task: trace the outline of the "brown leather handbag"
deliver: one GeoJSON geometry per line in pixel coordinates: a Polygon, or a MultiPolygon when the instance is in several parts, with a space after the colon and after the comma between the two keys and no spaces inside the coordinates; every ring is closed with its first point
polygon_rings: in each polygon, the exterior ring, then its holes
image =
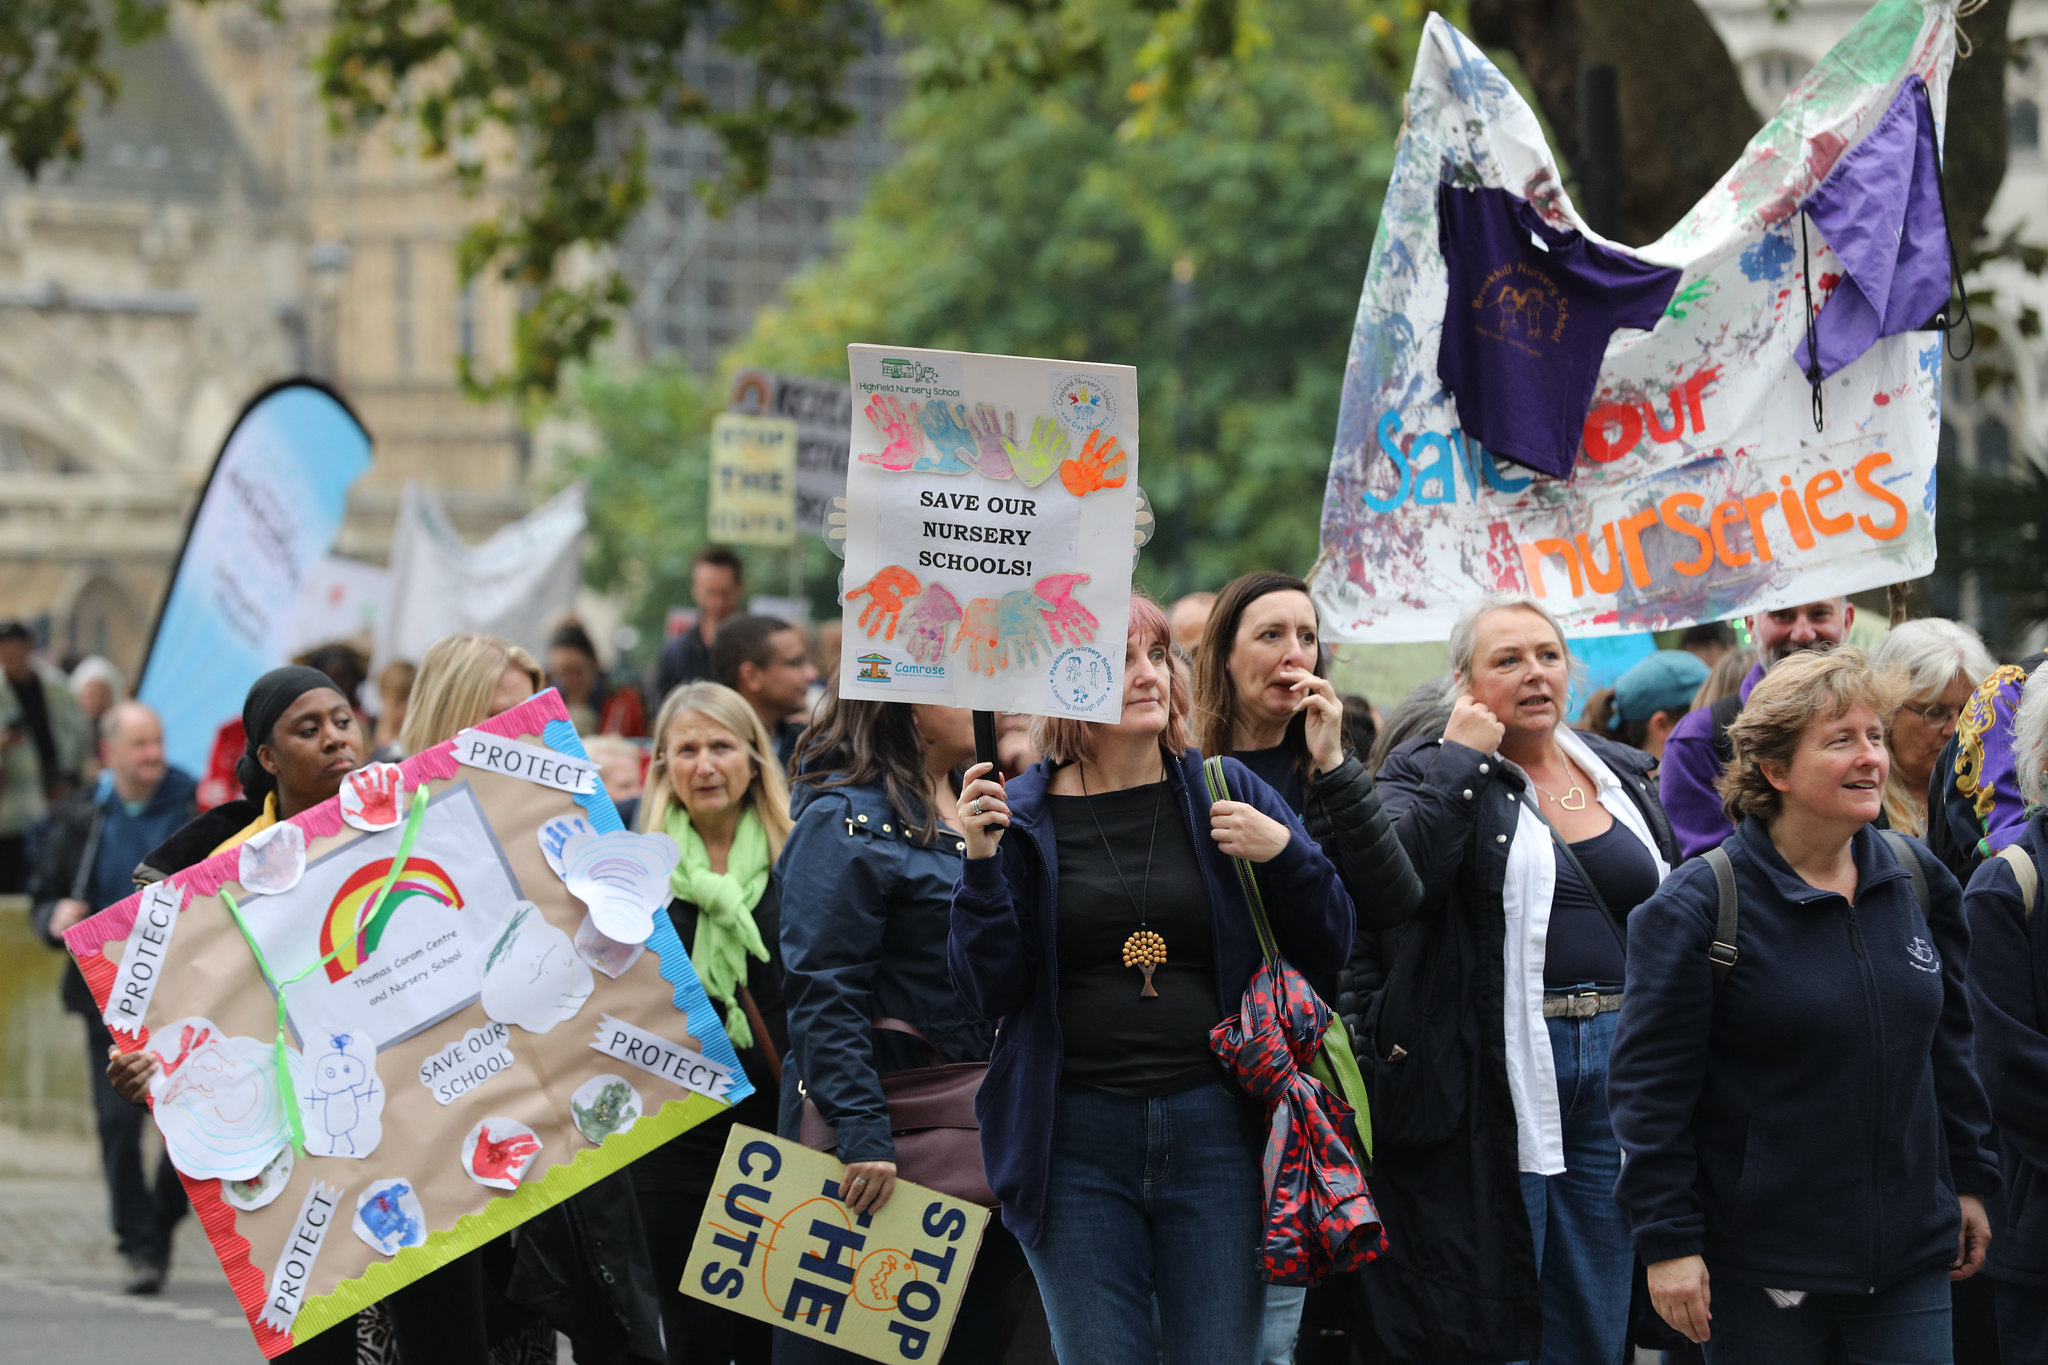
{"type": "MultiPolygon", "coordinates": [[[[983,1167],[974,1098],[987,1068],[983,1063],[945,1064],[937,1050],[913,1024],[892,1017],[873,1020],[874,1029],[905,1034],[925,1044],[931,1055],[931,1065],[881,1074],[880,1082],[888,1109],[898,1177],[984,1207],[996,1207],[999,1202],[990,1189],[983,1167]]],[[[835,1129],[825,1120],[813,1100],[804,1091],[800,1139],[804,1146],[836,1156],[838,1144],[835,1129]]]]}

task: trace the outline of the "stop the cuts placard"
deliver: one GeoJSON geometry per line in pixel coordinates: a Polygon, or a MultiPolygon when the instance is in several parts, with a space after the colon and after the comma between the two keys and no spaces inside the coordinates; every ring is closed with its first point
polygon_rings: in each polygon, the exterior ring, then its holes
{"type": "Polygon", "coordinates": [[[853,392],[840,695],[1113,721],[1119,719],[1138,489],[1138,397],[1133,367],[855,344],[848,349],[853,392]]]}

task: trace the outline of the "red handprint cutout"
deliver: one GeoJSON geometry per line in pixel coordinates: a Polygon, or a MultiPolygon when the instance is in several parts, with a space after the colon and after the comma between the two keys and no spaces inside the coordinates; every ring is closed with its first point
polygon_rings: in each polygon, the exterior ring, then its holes
{"type": "Polygon", "coordinates": [[[920,584],[915,575],[900,567],[892,565],[879,571],[865,584],[846,593],[848,600],[862,596],[869,598],[858,619],[858,623],[872,640],[879,631],[885,631],[884,639],[893,640],[906,598],[913,597],[919,592],[920,584]]]}
{"type": "Polygon", "coordinates": [[[1050,605],[1050,609],[1041,611],[1051,638],[1055,644],[1082,645],[1092,642],[1099,626],[1099,619],[1071,595],[1077,587],[1090,581],[1090,575],[1070,572],[1050,575],[1036,581],[1033,591],[1050,605]]]}
{"type": "Polygon", "coordinates": [[[998,599],[976,598],[968,603],[961,621],[958,635],[952,647],[956,653],[963,644],[968,645],[970,669],[992,677],[997,663],[998,616],[999,604],[998,599]]]}
{"type": "Polygon", "coordinates": [[[1079,458],[1067,460],[1060,465],[1059,473],[1062,484],[1079,498],[1103,488],[1120,488],[1125,482],[1125,456],[1116,437],[1098,430],[1089,433],[1079,458]]]}
{"type": "Polygon", "coordinates": [[[476,1179],[487,1182],[504,1182],[513,1188],[519,1184],[526,1168],[541,1149],[542,1143],[529,1131],[514,1131],[499,1139],[492,1139],[487,1121],[478,1125],[478,1137],[470,1160],[476,1179]]]}
{"type": "Polygon", "coordinates": [[[924,433],[918,422],[919,407],[914,402],[905,407],[902,401],[892,395],[873,396],[863,413],[871,423],[888,441],[880,453],[861,452],[857,459],[893,471],[911,470],[924,444],[924,433]]]}
{"type": "Polygon", "coordinates": [[[188,1024],[180,1029],[180,1048],[175,1058],[168,1058],[158,1053],[162,1073],[167,1077],[175,1074],[194,1050],[208,1042],[212,1036],[211,1028],[197,1028],[188,1024]]]}
{"type": "Polygon", "coordinates": [[[376,763],[351,773],[344,780],[340,800],[343,818],[354,827],[372,832],[390,828],[400,820],[406,790],[401,769],[395,764],[376,763]]]}

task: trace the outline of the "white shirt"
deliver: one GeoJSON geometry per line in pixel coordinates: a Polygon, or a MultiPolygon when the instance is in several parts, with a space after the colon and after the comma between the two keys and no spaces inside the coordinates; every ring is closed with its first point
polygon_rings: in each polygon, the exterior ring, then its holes
{"type": "MultiPolygon", "coordinates": [[[[1493,797],[1516,803],[1520,815],[1508,853],[1502,894],[1505,918],[1503,1016],[1507,1077],[1516,1117],[1520,1171],[1548,1175],[1564,1174],[1561,1111],[1557,1093],[1554,1060],[1542,1011],[1547,933],[1556,878],[1556,849],[1548,826],[1512,790],[1501,784],[1493,797]]],[[[1555,733],[1561,749],[1594,780],[1597,800],[1646,847],[1656,866],[1659,883],[1670,872],[1640,811],[1624,791],[1618,778],[1574,731],[1561,725],[1555,733]]],[[[1511,761],[1500,759],[1527,781],[1527,774],[1511,761]]]]}

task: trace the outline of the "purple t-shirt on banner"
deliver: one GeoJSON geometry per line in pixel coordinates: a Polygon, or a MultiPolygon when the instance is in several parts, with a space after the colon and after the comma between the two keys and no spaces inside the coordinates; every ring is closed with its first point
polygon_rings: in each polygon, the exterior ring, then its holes
{"type": "Polygon", "coordinates": [[[1682,277],[1679,269],[1652,265],[1624,252],[1590,242],[1579,232],[1554,228],[1526,201],[1498,188],[1461,189],[1446,184],[1439,187],[1439,243],[1447,267],[1449,290],[1438,360],[1438,375],[1454,396],[1463,432],[1492,452],[1554,477],[1568,477],[1582,441],[1584,425],[1610,334],[1618,328],[1653,329],[1682,277]]]}

